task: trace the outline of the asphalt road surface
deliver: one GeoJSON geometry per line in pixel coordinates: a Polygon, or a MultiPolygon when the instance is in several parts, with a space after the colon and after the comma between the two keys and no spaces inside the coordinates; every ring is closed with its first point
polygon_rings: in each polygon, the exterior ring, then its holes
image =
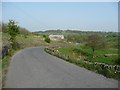
{"type": "Polygon", "coordinates": [[[9,69],[7,76],[5,87],[6,88],[117,88],[118,86],[118,82],[117,80],[105,78],[104,76],[100,75],[85,69],[77,66],[65,61],[58,58],[54,56],[50,55],[45,52],[43,47],[39,47],[35,48],[27,48],[16,53],[13,57],[10,64],[9,69]]]}

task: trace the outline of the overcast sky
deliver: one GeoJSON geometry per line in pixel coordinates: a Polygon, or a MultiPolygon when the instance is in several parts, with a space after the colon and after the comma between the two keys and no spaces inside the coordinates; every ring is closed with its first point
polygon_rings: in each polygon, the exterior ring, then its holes
{"type": "MultiPolygon", "coordinates": [[[[6,23],[10,19],[16,20],[19,24],[21,26],[26,28],[30,31],[38,31],[42,30],[42,31],[50,29],[72,29],[79,30],[104,31],[118,31],[118,3],[116,2],[35,2],[21,2],[23,3],[17,2],[3,2],[2,5],[2,21],[6,23]]],[[[1,3],[0,5],[1,7],[1,3]]]]}

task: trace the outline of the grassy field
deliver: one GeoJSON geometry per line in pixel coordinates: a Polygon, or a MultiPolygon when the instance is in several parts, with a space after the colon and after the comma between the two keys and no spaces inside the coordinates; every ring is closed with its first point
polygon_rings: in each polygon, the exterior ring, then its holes
{"type": "Polygon", "coordinates": [[[93,58],[88,58],[88,61],[94,62],[98,62],[103,63],[116,65],[117,64],[116,61],[118,58],[118,56],[111,56],[109,57],[105,57],[93,58]]]}
{"type": "Polygon", "coordinates": [[[29,47],[42,46],[44,46],[48,45],[44,40],[43,38],[39,36],[29,35],[26,37],[22,36],[24,35],[20,35],[16,37],[17,42],[21,45],[22,48],[29,47]]]}
{"type": "MultiPolygon", "coordinates": [[[[75,52],[74,50],[75,48],[80,49],[82,48],[79,48],[74,46],[72,47],[58,48],[56,49],[63,53],[74,59],[76,59],[80,57],[85,58],[89,61],[94,62],[99,62],[109,64],[116,64],[116,59],[118,59],[118,55],[116,54],[118,54],[118,50],[114,49],[115,50],[111,49],[113,50],[96,50],[94,54],[94,55],[98,57],[92,58],[89,56],[83,55],[79,52],[75,52]],[[105,57],[104,55],[106,54],[115,54],[117,55],[109,56],[105,57]]],[[[85,53],[89,53],[91,55],[92,54],[92,50],[90,49],[82,49],[83,52],[84,50],[85,53]]]]}
{"type": "MultiPolygon", "coordinates": [[[[117,49],[114,49],[110,50],[95,50],[94,54],[97,55],[112,54],[118,54],[118,50],[117,49]]],[[[83,51],[88,53],[92,54],[92,50],[90,49],[82,49],[83,51]]]]}

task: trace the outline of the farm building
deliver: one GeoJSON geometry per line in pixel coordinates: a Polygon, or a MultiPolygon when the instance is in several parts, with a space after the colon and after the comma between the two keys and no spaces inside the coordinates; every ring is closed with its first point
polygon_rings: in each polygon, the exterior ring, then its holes
{"type": "Polygon", "coordinates": [[[59,41],[59,40],[63,40],[64,39],[64,35],[49,35],[50,40],[59,41]]]}

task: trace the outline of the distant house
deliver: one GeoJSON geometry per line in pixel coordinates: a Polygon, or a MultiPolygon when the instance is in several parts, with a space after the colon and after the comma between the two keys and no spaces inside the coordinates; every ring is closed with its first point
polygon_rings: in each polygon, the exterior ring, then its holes
{"type": "Polygon", "coordinates": [[[49,35],[50,40],[56,41],[63,40],[64,39],[64,35],[49,35]]]}

